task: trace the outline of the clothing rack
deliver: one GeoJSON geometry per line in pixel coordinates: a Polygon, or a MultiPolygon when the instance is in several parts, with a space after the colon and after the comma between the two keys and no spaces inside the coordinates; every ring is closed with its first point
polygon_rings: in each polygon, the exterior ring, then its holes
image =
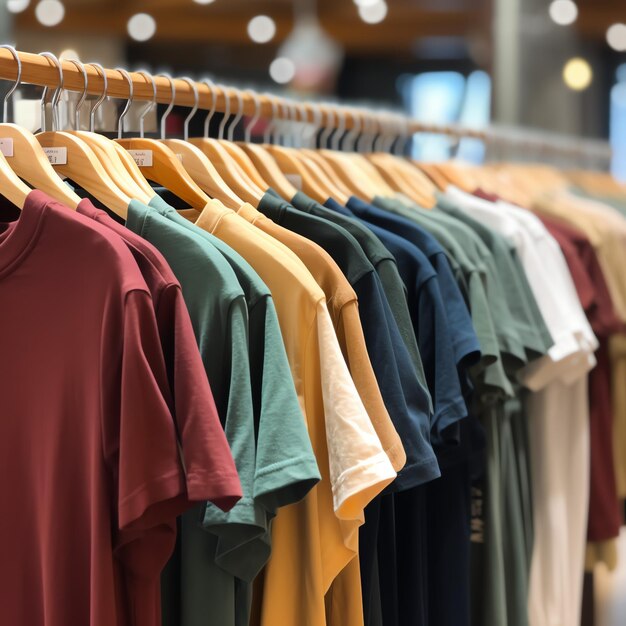
{"type": "MultiPolygon", "coordinates": [[[[408,138],[418,133],[447,135],[453,139],[470,138],[482,141],[486,146],[503,147],[514,145],[525,148],[532,154],[610,161],[611,151],[608,142],[576,138],[525,129],[491,127],[484,130],[455,125],[442,125],[420,122],[400,113],[327,103],[296,101],[279,96],[257,93],[253,91],[195,81],[197,96],[187,80],[160,75],[152,76],[144,72],[129,72],[133,88],[132,99],[189,107],[197,105],[199,109],[234,112],[276,120],[308,122],[326,128],[367,130],[385,135],[408,138]],[[175,91],[172,99],[172,83],[175,91]]],[[[52,60],[42,55],[18,51],[21,67],[20,82],[53,88],[59,85],[59,71],[52,60]]],[[[64,89],[98,96],[103,93],[105,86],[103,77],[95,66],[86,63],[87,84],[85,89],[83,72],[71,61],[61,61],[64,89]]],[[[131,96],[127,80],[118,69],[104,69],[107,81],[107,95],[113,98],[127,99],[131,96]]],[[[0,47],[0,80],[18,80],[18,66],[11,50],[0,47]]]]}

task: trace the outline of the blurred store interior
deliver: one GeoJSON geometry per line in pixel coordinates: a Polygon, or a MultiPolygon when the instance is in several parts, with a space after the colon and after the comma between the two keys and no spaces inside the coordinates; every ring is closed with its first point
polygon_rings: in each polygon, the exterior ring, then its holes
{"type": "MultiPolygon", "coordinates": [[[[420,120],[431,122],[458,122],[479,127],[491,122],[596,138],[610,138],[615,150],[613,169],[622,178],[626,173],[626,122],[626,11],[621,0],[453,0],[133,0],[124,2],[117,0],[4,0],[0,6],[0,38],[22,50],[36,52],[48,50],[65,58],[78,57],[85,62],[95,60],[107,67],[124,67],[198,77],[206,76],[237,86],[290,92],[297,96],[319,96],[405,109],[420,120]]],[[[423,138],[414,146],[434,159],[447,156],[450,144],[444,138],[423,138]]],[[[461,156],[480,158],[481,147],[470,143],[459,148],[461,156]]]]}

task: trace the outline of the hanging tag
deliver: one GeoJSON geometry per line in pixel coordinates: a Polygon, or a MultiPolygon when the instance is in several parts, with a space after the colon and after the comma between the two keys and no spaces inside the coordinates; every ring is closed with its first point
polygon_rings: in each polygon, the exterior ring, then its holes
{"type": "Polygon", "coordinates": [[[285,175],[288,181],[297,189],[301,191],[302,189],[302,178],[300,175],[296,174],[287,174],[285,175]]]}
{"type": "Polygon", "coordinates": [[[0,138],[0,153],[6,157],[13,157],[13,138],[0,138]]]}
{"type": "Polygon", "coordinates": [[[133,159],[139,167],[151,167],[153,164],[153,150],[128,150],[128,152],[133,159]]]}
{"type": "Polygon", "coordinates": [[[63,165],[67,164],[67,147],[43,147],[43,150],[49,160],[50,164],[55,165],[63,165]]]}

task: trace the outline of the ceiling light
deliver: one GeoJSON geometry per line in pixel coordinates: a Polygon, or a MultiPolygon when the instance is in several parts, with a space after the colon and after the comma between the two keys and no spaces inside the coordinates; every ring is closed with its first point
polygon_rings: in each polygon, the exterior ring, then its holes
{"type": "Polygon", "coordinates": [[[257,15],[250,20],[247,27],[247,31],[250,39],[256,43],[266,43],[272,40],[276,32],[276,25],[273,19],[264,15],[257,15]]]}
{"type": "Polygon", "coordinates": [[[35,9],[35,14],[38,21],[43,25],[49,27],[56,26],[64,19],[65,9],[62,3],[58,0],[41,0],[37,5],[35,9]]]}
{"type": "Polygon", "coordinates": [[[80,60],[80,58],[77,51],[73,49],[64,49],[59,55],[59,59],[62,60],[80,60]]]}
{"type": "Polygon", "coordinates": [[[25,10],[30,4],[30,0],[7,0],[6,6],[8,11],[11,13],[19,13],[25,10]]]}
{"type": "Polygon", "coordinates": [[[384,0],[380,0],[373,4],[362,5],[358,7],[358,12],[361,19],[368,24],[376,24],[382,22],[386,17],[388,10],[388,6],[384,0]]]}
{"type": "Polygon", "coordinates": [[[593,74],[592,69],[588,62],[582,58],[576,57],[569,60],[565,65],[563,69],[563,79],[566,85],[571,89],[577,91],[585,90],[592,83],[593,74]]]}
{"type": "Polygon", "coordinates": [[[286,57],[278,57],[270,63],[269,71],[270,77],[276,82],[280,84],[288,83],[294,78],[296,69],[293,61],[286,57]]]}
{"type": "Polygon", "coordinates": [[[202,5],[206,5],[210,4],[214,2],[214,0],[192,0],[196,3],[202,5]]]}
{"type": "Polygon", "coordinates": [[[559,25],[569,25],[575,22],[578,16],[578,6],[571,0],[553,0],[549,7],[549,15],[554,22],[559,25]]]}
{"type": "Polygon", "coordinates": [[[139,13],[134,15],[128,20],[127,29],[129,36],[136,41],[147,41],[156,33],[156,21],[151,15],[144,13],[139,13]]]}
{"type": "Polygon", "coordinates": [[[616,23],[609,27],[606,33],[606,39],[609,46],[618,52],[626,51],[626,25],[622,23],[616,23]]]}

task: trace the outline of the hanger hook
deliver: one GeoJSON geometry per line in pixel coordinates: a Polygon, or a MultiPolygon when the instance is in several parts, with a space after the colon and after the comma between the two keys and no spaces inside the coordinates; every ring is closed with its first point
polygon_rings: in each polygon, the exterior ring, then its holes
{"type": "Polygon", "coordinates": [[[95,68],[98,73],[102,76],[103,80],[103,90],[97,101],[93,104],[90,114],[90,124],[89,126],[90,132],[94,132],[95,126],[95,118],[96,112],[101,105],[107,97],[108,87],[108,79],[105,71],[101,64],[97,63],[91,63],[87,64],[95,68]]]}
{"type": "Polygon", "coordinates": [[[268,123],[264,132],[263,140],[265,144],[276,143],[276,122],[278,115],[278,106],[277,102],[275,98],[272,94],[266,92],[264,95],[268,98],[272,109],[272,116],[268,123]]]}
{"type": "Polygon", "coordinates": [[[136,72],[141,75],[146,81],[151,83],[152,89],[152,99],[143,109],[139,116],[139,134],[140,138],[144,138],[144,122],[145,118],[149,112],[153,109],[156,104],[156,98],[157,94],[156,85],[155,81],[151,74],[143,70],[136,72]]]}
{"type": "MultiPolygon", "coordinates": [[[[305,102],[298,102],[296,105],[302,126],[303,130],[301,134],[300,133],[301,146],[306,145],[304,146],[310,147],[311,143],[311,138],[315,131],[312,124],[308,121],[308,114],[305,102]]],[[[316,118],[314,112],[314,123],[316,118]]]]}
{"type": "Polygon", "coordinates": [[[260,118],[261,114],[261,105],[259,96],[253,89],[247,89],[244,93],[248,94],[252,98],[255,107],[255,111],[253,116],[246,125],[244,132],[244,141],[247,143],[251,143],[251,136],[252,130],[257,123],[260,118]]]}
{"type": "Polygon", "coordinates": [[[168,73],[162,73],[157,75],[157,77],[163,77],[167,79],[169,83],[171,92],[171,99],[165,111],[162,116],[160,126],[160,139],[166,139],[166,120],[172,110],[174,106],[176,92],[174,80],[172,78],[168,73]]]}
{"type": "Polygon", "coordinates": [[[189,125],[190,121],[193,117],[197,111],[199,107],[199,95],[197,87],[194,80],[189,77],[182,77],[181,80],[185,81],[190,87],[194,95],[194,104],[190,112],[187,116],[184,121],[183,130],[183,137],[186,142],[189,137],[189,125]]]}
{"type": "Polygon", "coordinates": [[[231,112],[230,99],[226,91],[226,87],[222,84],[216,85],[220,90],[224,96],[225,108],[222,120],[220,122],[218,129],[218,139],[223,141],[224,137],[224,131],[229,118],[231,112]]]}
{"type": "Polygon", "coordinates": [[[3,122],[7,124],[8,114],[8,103],[10,98],[15,91],[21,84],[22,66],[21,60],[16,50],[13,46],[5,44],[6,45],[0,45],[0,48],[4,48],[10,51],[16,62],[17,68],[17,75],[14,83],[4,96],[3,105],[3,122]]]}
{"type": "Polygon", "coordinates": [[[278,130],[278,140],[285,146],[289,145],[289,138],[288,133],[289,123],[291,116],[289,106],[285,99],[280,98],[278,101],[278,105],[281,110],[281,116],[282,123],[280,126],[281,130],[278,130]]]}
{"type": "Polygon", "coordinates": [[[74,126],[75,130],[80,130],[80,112],[85,101],[87,96],[88,76],[84,64],[78,60],[74,59],[69,59],[69,63],[70,61],[80,71],[83,78],[83,90],[81,95],[75,107],[74,118],[74,126]]]}
{"type": "Polygon", "coordinates": [[[356,152],[356,140],[361,133],[362,125],[362,121],[359,109],[353,108],[350,113],[353,121],[353,125],[344,136],[342,144],[345,151],[352,152],[356,152]]]}
{"type": "Polygon", "coordinates": [[[294,147],[295,145],[295,134],[293,130],[296,120],[295,111],[293,107],[293,101],[287,99],[283,99],[282,104],[285,115],[287,120],[284,126],[285,130],[283,134],[285,146],[294,147]]]}
{"type": "Polygon", "coordinates": [[[334,130],[334,111],[332,107],[327,104],[323,106],[322,110],[326,115],[325,126],[320,135],[319,142],[320,148],[327,149],[330,147],[330,136],[334,130]]]}
{"type": "Polygon", "coordinates": [[[338,125],[331,139],[331,149],[338,151],[340,148],[340,140],[344,133],[346,129],[346,113],[344,107],[337,106],[337,110],[338,120],[338,125]]]}
{"type": "MultiPolygon", "coordinates": [[[[323,116],[320,105],[316,103],[312,105],[313,121],[309,144],[312,149],[316,147],[317,132],[318,133],[322,127],[323,121],[323,116]]],[[[304,107],[306,112],[306,105],[301,105],[304,107]]]]}
{"type": "Polygon", "coordinates": [[[209,90],[209,93],[211,97],[211,104],[207,115],[204,122],[204,137],[208,139],[209,133],[209,128],[210,122],[214,115],[216,111],[216,85],[210,78],[206,78],[201,80],[202,83],[206,85],[209,90]]]}
{"type": "Polygon", "coordinates": [[[117,126],[117,133],[118,139],[122,139],[123,129],[123,122],[132,104],[134,96],[134,92],[132,79],[129,74],[125,69],[121,68],[116,68],[116,72],[117,71],[125,78],[128,84],[129,92],[129,96],[121,113],[119,116],[117,126]]]}
{"type": "MultiPolygon", "coordinates": [[[[58,70],[59,81],[54,91],[51,99],[52,119],[52,124],[53,130],[59,130],[59,121],[57,108],[64,82],[63,71],[61,63],[57,57],[52,52],[43,52],[38,55],[51,60],[58,70]]],[[[45,102],[49,87],[45,86],[42,95],[41,103],[42,115],[42,131],[45,131],[45,102]]]]}
{"type": "Polygon", "coordinates": [[[234,88],[235,94],[237,101],[237,111],[235,115],[232,119],[228,124],[226,134],[228,141],[234,141],[234,131],[237,125],[243,116],[243,109],[244,105],[242,93],[240,89],[234,88]]]}
{"type": "Polygon", "coordinates": [[[295,100],[291,100],[291,107],[293,111],[294,115],[294,124],[292,124],[293,131],[292,134],[294,148],[295,147],[299,148],[302,147],[302,142],[304,130],[304,118],[301,117],[301,109],[300,104],[295,100]]]}
{"type": "Polygon", "coordinates": [[[374,124],[371,115],[366,112],[364,114],[362,131],[360,135],[357,139],[355,143],[355,150],[362,153],[366,152],[366,143],[369,138],[373,136],[374,124]]]}

